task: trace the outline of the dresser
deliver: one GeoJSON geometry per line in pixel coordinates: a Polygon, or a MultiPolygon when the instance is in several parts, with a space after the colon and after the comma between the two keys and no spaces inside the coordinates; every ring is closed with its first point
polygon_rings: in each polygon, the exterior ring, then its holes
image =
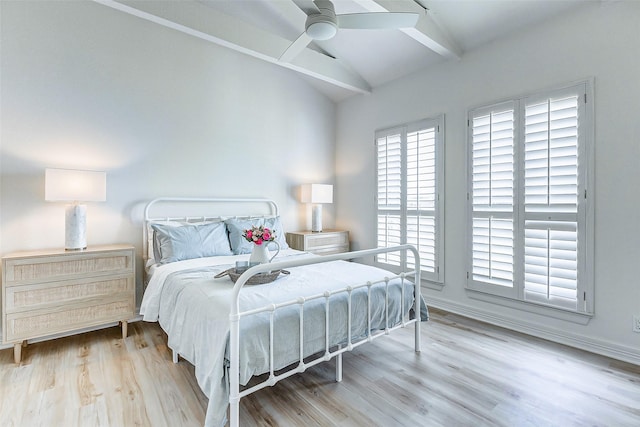
{"type": "Polygon", "coordinates": [[[8,254],[2,258],[2,335],[4,344],[14,344],[14,362],[21,363],[22,347],[26,347],[27,340],[76,331],[113,322],[121,322],[123,339],[127,334],[127,322],[135,316],[135,251],[132,245],[110,245],[106,246],[94,246],[82,251],[51,250],[22,252],[8,254]]]}
{"type": "Polygon", "coordinates": [[[349,232],[342,230],[324,230],[321,232],[303,231],[291,232],[286,232],[286,239],[287,243],[291,248],[321,255],[335,254],[349,251],[349,232]]]}

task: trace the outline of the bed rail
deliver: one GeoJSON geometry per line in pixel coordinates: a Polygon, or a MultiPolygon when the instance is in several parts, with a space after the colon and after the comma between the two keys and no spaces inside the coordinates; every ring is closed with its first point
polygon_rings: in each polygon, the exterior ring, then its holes
{"type": "Polygon", "coordinates": [[[279,381],[332,358],[336,356],[336,381],[342,380],[342,354],[376,338],[413,323],[415,335],[415,352],[420,352],[420,324],[421,320],[420,305],[421,298],[420,285],[420,260],[418,251],[411,245],[402,245],[394,247],[364,250],[312,258],[300,258],[259,265],[250,268],[239,277],[233,289],[230,316],[230,393],[229,397],[230,409],[230,427],[239,427],[239,403],[241,398],[261,389],[275,384],[279,381]],[[276,270],[340,260],[353,260],[390,252],[412,252],[414,258],[415,270],[388,277],[382,281],[351,285],[344,288],[307,297],[300,297],[278,304],[273,304],[241,313],[239,305],[239,295],[242,288],[251,277],[257,274],[276,270]],[[240,326],[241,318],[263,312],[270,313],[270,370],[268,379],[240,392],[240,368],[239,364],[240,326]],[[413,310],[416,316],[412,319],[405,319],[403,315],[399,325],[389,325],[388,310],[388,303],[385,303],[385,329],[371,334],[371,287],[378,283],[385,282],[385,299],[388,299],[388,282],[395,278],[401,278],[402,304],[404,304],[404,280],[410,276],[415,284],[413,310]],[[299,331],[300,349],[298,366],[283,373],[276,374],[274,370],[273,340],[275,311],[281,308],[299,305],[300,326],[299,331]],[[323,354],[309,362],[304,361],[303,347],[304,337],[304,304],[309,301],[325,298],[325,349],[323,354]],[[348,323],[347,344],[343,346],[329,343],[329,297],[340,293],[347,293],[348,323]],[[351,297],[353,290],[367,287],[368,323],[366,338],[353,343],[351,333],[351,297]]]}
{"type": "Polygon", "coordinates": [[[176,197],[162,197],[151,200],[145,207],[144,214],[145,221],[147,221],[154,218],[149,214],[155,206],[165,203],[171,204],[190,203],[215,204],[222,204],[226,203],[233,204],[260,203],[267,204],[271,210],[271,215],[279,215],[279,210],[277,204],[273,200],[261,198],[198,198],[176,197]]]}

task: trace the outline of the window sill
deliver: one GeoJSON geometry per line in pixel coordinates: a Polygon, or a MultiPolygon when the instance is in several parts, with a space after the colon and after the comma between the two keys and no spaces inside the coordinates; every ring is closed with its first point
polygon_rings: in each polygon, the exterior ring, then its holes
{"type": "Polygon", "coordinates": [[[583,325],[587,325],[594,315],[593,313],[578,313],[554,307],[522,301],[490,294],[472,289],[466,288],[467,294],[470,298],[511,308],[561,320],[583,325]]]}

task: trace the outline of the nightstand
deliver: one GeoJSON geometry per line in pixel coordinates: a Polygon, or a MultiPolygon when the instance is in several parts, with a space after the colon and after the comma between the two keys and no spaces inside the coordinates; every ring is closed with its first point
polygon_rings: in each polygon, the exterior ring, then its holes
{"type": "Polygon", "coordinates": [[[342,230],[325,230],[321,232],[304,231],[286,232],[286,238],[287,244],[294,249],[310,252],[315,254],[324,255],[349,252],[349,232],[342,230]]]}
{"type": "Polygon", "coordinates": [[[121,321],[123,339],[127,334],[127,322],[135,316],[135,251],[132,245],[93,246],[83,251],[56,250],[23,252],[8,254],[2,258],[2,328],[4,344],[14,343],[14,361],[20,364],[22,347],[26,347],[27,340],[76,331],[85,328],[121,321]]]}

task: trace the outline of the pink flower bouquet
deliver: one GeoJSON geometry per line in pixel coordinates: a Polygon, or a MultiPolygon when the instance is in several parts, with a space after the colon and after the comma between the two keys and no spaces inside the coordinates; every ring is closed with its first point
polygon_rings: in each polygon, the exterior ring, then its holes
{"type": "Polygon", "coordinates": [[[257,245],[261,245],[265,242],[270,242],[275,240],[275,230],[272,230],[263,226],[252,226],[252,228],[244,231],[243,236],[247,241],[254,243],[257,245]]]}

